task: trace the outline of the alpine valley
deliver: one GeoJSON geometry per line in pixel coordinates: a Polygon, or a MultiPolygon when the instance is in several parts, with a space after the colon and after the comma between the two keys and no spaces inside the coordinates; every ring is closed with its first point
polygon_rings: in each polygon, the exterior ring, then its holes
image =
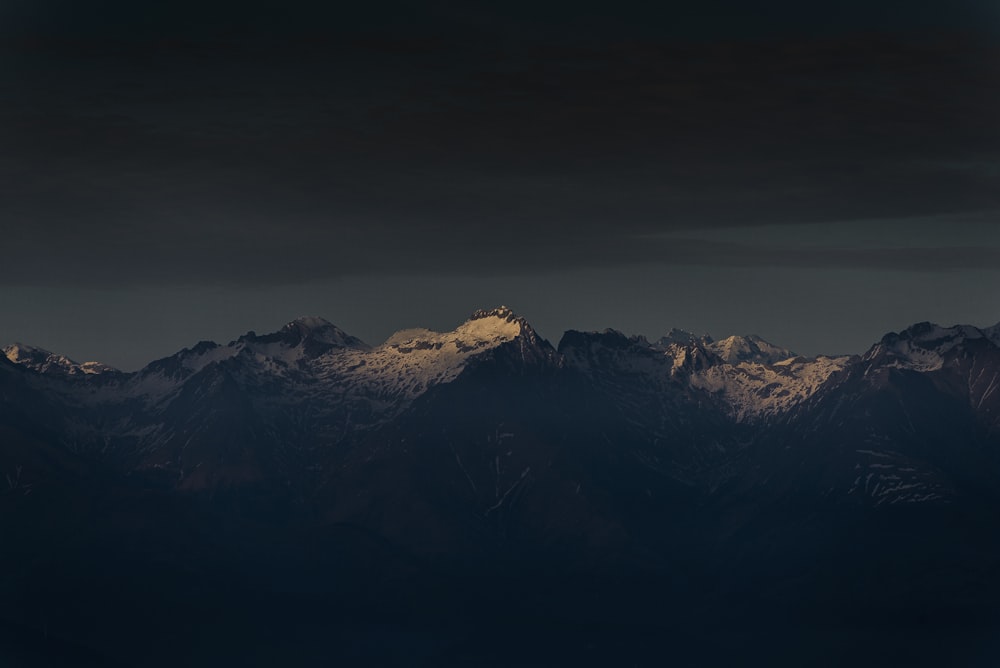
{"type": "Polygon", "coordinates": [[[998,665],[1000,649],[1000,328],[919,324],[886,336],[861,355],[806,358],[750,335],[716,340],[675,329],[655,341],[614,331],[567,331],[555,348],[508,308],[477,311],[452,332],[407,329],[372,347],[319,317],[300,318],[269,335],[247,334],[225,345],[203,341],[130,374],[18,343],[3,348],[0,371],[0,666],[193,666],[427,665],[434,666],[998,665]]]}

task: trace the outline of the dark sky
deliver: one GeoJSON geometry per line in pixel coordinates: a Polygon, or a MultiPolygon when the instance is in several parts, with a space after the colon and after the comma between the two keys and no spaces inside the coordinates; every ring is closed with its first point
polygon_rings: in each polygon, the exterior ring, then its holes
{"type": "Polygon", "coordinates": [[[719,335],[753,332],[805,353],[861,351],[885,332],[924,319],[985,325],[1000,320],[1000,9],[994,0],[939,2],[661,2],[485,2],[375,3],[0,0],[0,342],[18,340],[131,369],[205,337],[227,341],[250,329],[268,331],[301,314],[319,314],[373,343],[404,326],[452,327],[476,307],[508,303],[555,342],[564,329],[616,328],[654,336],[673,326],[719,335]]]}

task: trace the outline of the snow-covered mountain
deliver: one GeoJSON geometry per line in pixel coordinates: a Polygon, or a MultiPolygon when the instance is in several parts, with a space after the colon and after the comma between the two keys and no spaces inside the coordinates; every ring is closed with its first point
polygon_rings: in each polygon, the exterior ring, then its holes
{"type": "Polygon", "coordinates": [[[821,386],[851,363],[852,357],[833,357],[819,356],[815,358],[791,357],[772,363],[746,361],[714,365],[691,374],[690,381],[692,387],[708,392],[722,400],[726,405],[731,415],[738,421],[743,422],[782,414],[811,397],[821,386]]]}
{"type": "Polygon", "coordinates": [[[352,384],[354,393],[386,400],[409,402],[430,388],[454,380],[470,365],[484,358],[504,353],[527,367],[558,363],[553,350],[523,318],[517,316],[506,306],[490,310],[479,310],[453,331],[441,333],[425,329],[410,329],[397,332],[381,345],[374,348],[345,350],[322,356],[316,360],[314,369],[317,379],[342,387],[352,384]]]}
{"type": "MultiPolygon", "coordinates": [[[[488,633],[533,608],[585,627],[595,618],[642,625],[669,610],[674,624],[694,615],[735,615],[740,627],[765,604],[793,614],[820,612],[822,623],[857,622],[859,596],[877,606],[868,621],[932,610],[939,620],[974,619],[1000,596],[995,525],[1000,500],[1000,329],[921,324],[887,335],[861,356],[805,358],[751,336],[719,340],[675,330],[654,341],[616,331],[566,332],[555,349],[507,307],[475,312],[451,331],[401,330],[379,345],[368,345],[321,318],[299,318],[271,334],[248,333],[226,344],[201,342],[128,374],[23,346],[9,346],[0,360],[0,523],[7,550],[0,550],[0,594],[31,611],[20,623],[122,590],[127,597],[113,609],[131,611],[138,600],[182,613],[147,617],[170,629],[213,586],[228,614],[261,592],[281,592],[258,607],[290,615],[303,600],[322,600],[321,616],[331,609],[423,613],[426,603],[494,615],[488,633]],[[30,608],[39,592],[53,592],[53,573],[71,583],[98,583],[84,596],[42,598],[42,608],[30,608]],[[621,605],[589,604],[596,582],[620,598],[621,605]]],[[[53,627],[71,634],[88,615],[73,613],[53,627]]]]}
{"type": "Polygon", "coordinates": [[[2,350],[7,359],[17,364],[24,366],[40,373],[46,373],[66,375],[93,375],[118,372],[114,368],[95,361],[78,363],[66,357],[41,348],[26,345],[18,343],[5,346],[2,350]]]}
{"type": "Polygon", "coordinates": [[[1000,345],[1000,322],[990,327],[984,328],[981,330],[987,338],[989,338],[994,344],[1000,345]]]}
{"type": "Polygon", "coordinates": [[[707,335],[699,336],[688,331],[676,328],[673,328],[657,340],[656,344],[661,347],[665,348],[672,344],[679,344],[684,345],[696,342],[701,342],[705,344],[711,344],[713,341],[711,337],[707,335]]]}
{"type": "Polygon", "coordinates": [[[676,328],[652,345],[643,337],[633,337],[625,344],[625,337],[610,329],[602,335],[571,332],[566,346],[559,347],[571,363],[591,374],[636,375],[635,386],[661,392],[663,383],[675,385],[680,382],[690,391],[706,394],[740,423],[782,414],[808,398],[836,372],[845,368],[853,360],[848,356],[804,358],[755,336],[732,336],[717,342],[706,336],[701,338],[676,328]],[[584,352],[579,342],[590,336],[584,352]]]}
{"type": "Polygon", "coordinates": [[[914,325],[898,333],[889,333],[876,345],[867,352],[864,358],[867,363],[874,363],[882,366],[923,371],[935,371],[940,370],[951,353],[962,350],[968,343],[984,339],[996,344],[997,328],[990,328],[983,330],[970,326],[955,326],[947,328],[928,322],[922,322],[914,325]]]}
{"type": "MultiPolygon", "coordinates": [[[[175,476],[186,489],[227,481],[264,479],[275,473],[293,478],[307,453],[352,442],[403,412],[418,397],[440,384],[452,382],[470,367],[489,362],[524,370],[560,364],[555,351],[522,319],[506,307],[478,311],[453,331],[441,333],[423,329],[399,331],[381,345],[372,347],[319,317],[306,317],[292,321],[275,333],[260,335],[250,332],[223,346],[206,340],[133,373],[105,373],[100,383],[83,382],[81,366],[47,352],[11,346],[7,358],[38,373],[32,384],[59,397],[70,408],[63,418],[70,446],[75,452],[99,452],[131,469],[152,470],[175,476]],[[249,454],[234,473],[232,447],[249,454]]],[[[93,363],[90,374],[107,368],[93,363]]]]}
{"type": "Polygon", "coordinates": [[[987,331],[969,326],[942,327],[925,322],[886,335],[863,355],[840,364],[830,381],[819,385],[810,396],[788,411],[782,428],[770,438],[772,446],[801,477],[785,481],[791,487],[800,487],[802,480],[823,480],[830,494],[847,501],[875,507],[920,504],[956,504],[966,498],[995,494],[993,486],[1000,469],[1000,348],[987,331]]]}
{"type": "Polygon", "coordinates": [[[797,356],[793,352],[770,343],[755,335],[738,336],[734,335],[718,341],[706,343],[706,347],[717,355],[724,361],[730,364],[737,364],[744,361],[772,364],[797,356]]]}
{"type": "MultiPolygon", "coordinates": [[[[225,345],[204,341],[133,373],[122,373],[95,362],[80,364],[51,352],[19,344],[4,348],[5,358],[28,373],[21,382],[60,407],[47,426],[60,432],[62,445],[74,453],[104,458],[125,470],[157,472],[187,489],[278,479],[308,488],[326,475],[332,452],[354,448],[403,416],[436,389],[455,384],[482,368],[510,377],[552,374],[582,391],[580,402],[596,402],[590,417],[601,416],[601,430],[609,441],[628,442],[631,455],[679,480],[724,479],[732,473],[728,463],[743,447],[746,427],[763,433],[813,421],[836,425],[823,436],[840,433],[839,426],[869,420],[844,404],[845,397],[880,392],[897,381],[893,372],[917,374],[903,383],[908,388],[925,378],[937,392],[959,397],[987,430],[1000,430],[1000,372],[996,360],[1000,325],[982,329],[966,326],[943,328],[925,322],[886,336],[862,357],[802,357],[756,336],[733,336],[717,341],[676,329],[654,342],[616,332],[566,332],[557,352],[508,307],[478,311],[450,332],[404,329],[373,347],[319,317],[298,318],[271,334],[248,333],[225,345]]],[[[867,435],[856,451],[882,452],[867,435]]]]}

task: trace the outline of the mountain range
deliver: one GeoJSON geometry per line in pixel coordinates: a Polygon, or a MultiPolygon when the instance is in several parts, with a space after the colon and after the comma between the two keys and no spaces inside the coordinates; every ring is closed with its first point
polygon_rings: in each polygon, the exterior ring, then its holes
{"type": "Polygon", "coordinates": [[[941,665],[995,665],[1000,604],[1000,327],[920,325],[884,337],[861,355],[804,357],[750,334],[718,340],[675,329],[655,341],[618,332],[567,331],[554,347],[512,310],[480,310],[450,333],[408,328],[373,347],[319,317],[300,318],[271,334],[248,333],[225,345],[204,341],[130,373],[15,343],[0,359],[0,514],[5,549],[0,557],[0,641],[10,665],[316,665],[317,659],[368,665],[667,665],[802,665],[941,665]]]}

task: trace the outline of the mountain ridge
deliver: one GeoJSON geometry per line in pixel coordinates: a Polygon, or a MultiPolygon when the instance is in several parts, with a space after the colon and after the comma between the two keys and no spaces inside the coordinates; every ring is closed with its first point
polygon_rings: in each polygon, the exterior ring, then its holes
{"type": "Polygon", "coordinates": [[[580,346],[604,347],[599,364],[607,366],[615,373],[646,374],[646,383],[653,387],[660,383],[648,374],[682,384],[718,403],[738,422],[774,419],[810,398],[825,382],[858,361],[880,356],[881,364],[930,372],[941,366],[941,353],[966,341],[980,339],[995,344],[1000,337],[1000,325],[982,329],[969,326],[942,327],[922,322],[898,332],[889,332],[860,356],[801,356],[754,335],[732,336],[719,340],[675,329],[651,344],[644,336],[629,336],[610,329],[601,332],[566,331],[555,348],[539,336],[529,323],[507,306],[475,310],[468,319],[447,333],[421,329],[399,330],[377,346],[371,346],[318,316],[305,316],[289,322],[274,333],[259,335],[251,331],[226,344],[204,341],[152,362],[136,372],[120,372],[95,362],[81,365],[55,353],[19,344],[3,348],[8,361],[80,387],[87,377],[101,378],[101,390],[80,401],[92,404],[115,394],[142,397],[153,404],[177,392],[185,381],[209,366],[221,364],[264,383],[302,394],[304,384],[339,388],[340,395],[371,400],[398,404],[401,408],[434,385],[450,382],[482,357],[506,357],[511,368],[575,366],[583,374],[595,361],[596,348],[585,354],[580,346]]]}
{"type": "MultiPolygon", "coordinates": [[[[527,616],[526,629],[546,618],[558,629],[657,629],[652,666],[663,662],[659,630],[708,628],[752,619],[769,628],[837,629],[837,647],[848,627],[912,629],[916,637],[955,622],[986,624],[1000,594],[995,524],[1000,502],[1000,345],[982,329],[921,324],[885,336],[859,356],[788,357],[767,347],[716,349],[711,339],[675,332],[654,342],[614,330],[565,333],[555,348],[510,309],[480,310],[448,332],[404,330],[371,347],[318,318],[299,319],[271,334],[249,333],[225,345],[202,341],[132,373],[71,374],[30,361],[27,350],[0,357],[0,529],[9,548],[0,552],[0,588],[9,618],[37,631],[113,649],[124,642],[139,654],[177,632],[198,648],[215,610],[244,618],[226,649],[249,641],[246,629],[315,628],[335,610],[339,622],[377,629],[442,624],[445,629],[506,628],[527,616]],[[185,636],[185,619],[204,603],[212,612],[185,636]]],[[[644,641],[630,636],[603,656],[610,664],[644,641]]],[[[177,665],[196,665],[182,644],[171,642],[177,665]]],[[[552,664],[562,665],[565,635],[556,634],[552,664]]],[[[436,663],[452,665],[462,649],[436,663]]],[[[334,652],[323,634],[322,656],[334,652]]]]}
{"type": "MultiPolygon", "coordinates": [[[[141,368],[130,372],[124,372],[98,361],[78,363],[63,355],[38,347],[17,342],[6,345],[2,349],[6,357],[17,364],[33,365],[40,370],[46,366],[44,358],[50,358],[48,365],[50,370],[64,369],[69,375],[111,372],[130,374],[138,373],[148,366],[187,352],[196,352],[209,348],[233,346],[242,342],[272,343],[282,342],[293,347],[303,342],[313,341],[333,347],[372,349],[416,332],[433,332],[422,328],[400,329],[391,334],[382,344],[372,345],[346,332],[321,316],[301,316],[290,321],[272,333],[258,334],[252,329],[226,344],[204,340],[189,348],[184,348],[169,356],[151,361],[141,368]]],[[[821,353],[805,356],[770,342],[755,334],[732,334],[718,340],[708,335],[698,335],[682,329],[673,328],[650,344],[665,349],[672,344],[683,345],[698,342],[727,362],[734,365],[744,361],[754,361],[772,364],[796,357],[804,359],[849,357],[850,354],[833,354],[821,353]]],[[[897,332],[888,332],[882,338],[911,336],[914,328],[932,327],[936,330],[977,332],[1000,346],[1000,322],[987,328],[968,325],[941,326],[923,321],[897,332]]],[[[500,307],[476,309],[465,322],[492,317],[521,325],[529,336],[540,338],[529,322],[506,305],[500,307]]],[[[625,335],[648,341],[645,335],[625,335]]],[[[867,351],[860,351],[853,354],[862,355],[867,351]]],[[[581,330],[570,329],[566,332],[577,332],[581,330]]],[[[312,353],[317,356],[325,349],[312,353]]],[[[594,330],[586,333],[598,333],[594,330]]]]}

